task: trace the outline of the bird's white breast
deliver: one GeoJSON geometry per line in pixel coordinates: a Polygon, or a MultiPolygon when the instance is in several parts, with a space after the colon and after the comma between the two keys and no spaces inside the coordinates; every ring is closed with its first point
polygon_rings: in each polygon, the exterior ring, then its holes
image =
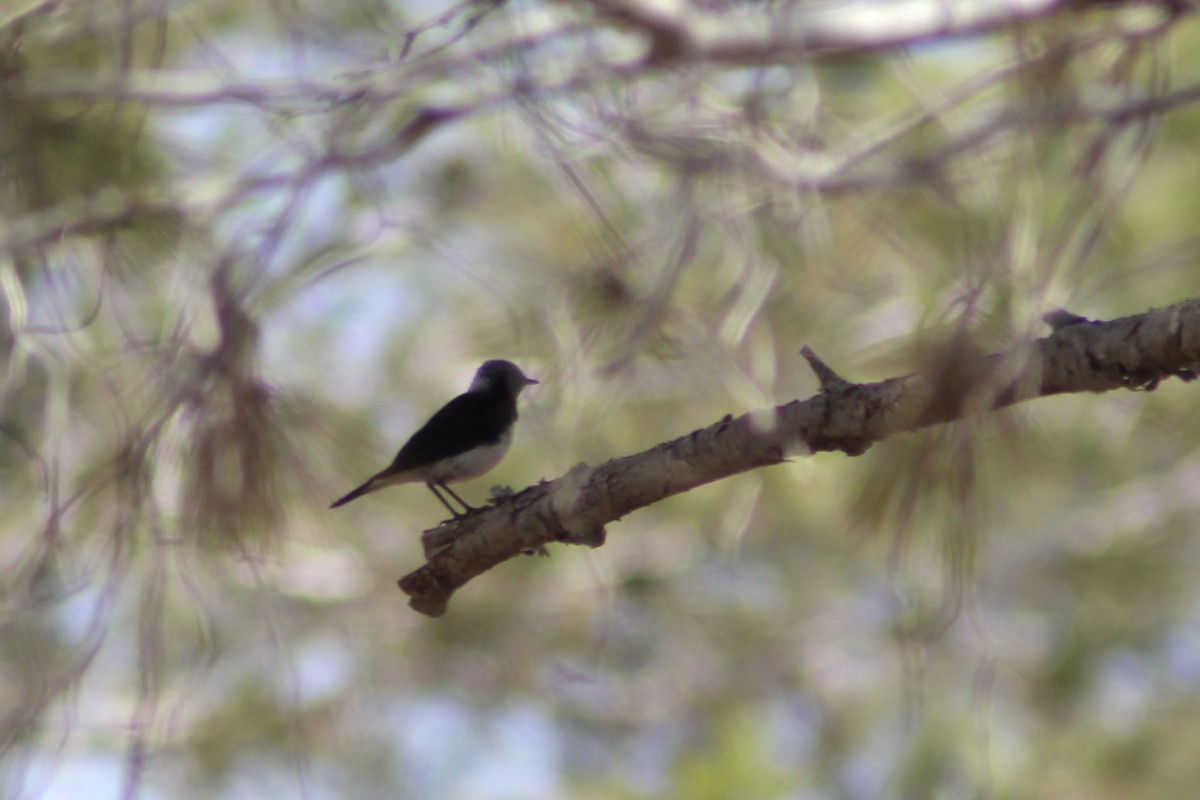
{"type": "Polygon", "coordinates": [[[503,458],[512,443],[513,430],[511,425],[496,443],[479,447],[461,454],[436,462],[425,469],[424,479],[440,483],[449,483],[469,480],[481,476],[496,466],[503,458]]]}

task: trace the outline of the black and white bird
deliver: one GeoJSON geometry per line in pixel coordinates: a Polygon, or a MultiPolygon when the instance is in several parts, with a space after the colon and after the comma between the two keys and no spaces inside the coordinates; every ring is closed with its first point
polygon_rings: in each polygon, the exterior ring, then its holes
{"type": "Polygon", "coordinates": [[[444,489],[468,511],[476,511],[446,485],[482,476],[498,464],[510,447],[517,414],[517,398],[525,387],[539,382],[528,377],[512,362],[505,360],[488,360],[479,367],[467,391],[451,400],[431,417],[402,447],[391,464],[360,486],[334,502],[329,508],[336,508],[373,491],[397,484],[424,482],[455,518],[462,516],[438,490],[444,489]]]}

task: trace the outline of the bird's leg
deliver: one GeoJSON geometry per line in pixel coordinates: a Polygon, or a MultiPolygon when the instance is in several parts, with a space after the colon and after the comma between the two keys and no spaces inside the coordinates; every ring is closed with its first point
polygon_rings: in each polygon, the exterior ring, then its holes
{"type": "MultiPolygon", "coordinates": [[[[449,502],[442,495],[438,490],[438,485],[431,481],[426,483],[427,487],[433,492],[438,499],[450,512],[455,520],[466,515],[461,513],[451,506],[449,502]]],[[[464,503],[463,504],[469,510],[473,510],[464,503]]],[[[455,495],[461,504],[462,500],[455,495]]],[[[446,488],[443,484],[442,488],[446,488]]],[[[451,492],[452,496],[455,493],[451,492]]]]}
{"type": "Polygon", "coordinates": [[[474,507],[467,503],[443,482],[439,486],[447,492],[465,508],[467,512],[474,512],[479,510],[478,508],[474,507]]]}

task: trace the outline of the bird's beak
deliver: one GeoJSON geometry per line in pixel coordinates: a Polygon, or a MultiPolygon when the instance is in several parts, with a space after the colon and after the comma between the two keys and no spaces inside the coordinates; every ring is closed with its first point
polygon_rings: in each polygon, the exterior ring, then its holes
{"type": "Polygon", "coordinates": [[[525,376],[525,381],[526,385],[532,385],[541,383],[538,380],[525,376]]]}

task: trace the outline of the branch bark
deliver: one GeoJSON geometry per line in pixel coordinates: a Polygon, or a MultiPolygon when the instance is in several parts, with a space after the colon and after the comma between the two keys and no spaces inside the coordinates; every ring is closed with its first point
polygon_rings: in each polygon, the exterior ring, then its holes
{"type": "Polygon", "coordinates": [[[994,410],[1035,398],[1066,393],[1109,391],[1115,389],[1152,390],[1165,378],[1195,379],[1200,360],[1200,298],[1102,323],[1060,311],[1045,317],[1054,332],[1015,351],[978,358],[961,349],[947,354],[931,372],[858,385],[844,380],[805,347],[803,352],[821,381],[821,392],[812,397],[722,420],[656,447],[594,467],[581,463],[556,480],[540,482],[466,518],[447,522],[422,534],[427,563],[399,581],[414,610],[435,617],[443,614],[453,592],[477,576],[508,559],[555,542],[599,547],[605,540],[604,526],[635,510],[722,478],[785,461],[789,453],[839,451],[854,456],[888,437],[994,410]]]}

